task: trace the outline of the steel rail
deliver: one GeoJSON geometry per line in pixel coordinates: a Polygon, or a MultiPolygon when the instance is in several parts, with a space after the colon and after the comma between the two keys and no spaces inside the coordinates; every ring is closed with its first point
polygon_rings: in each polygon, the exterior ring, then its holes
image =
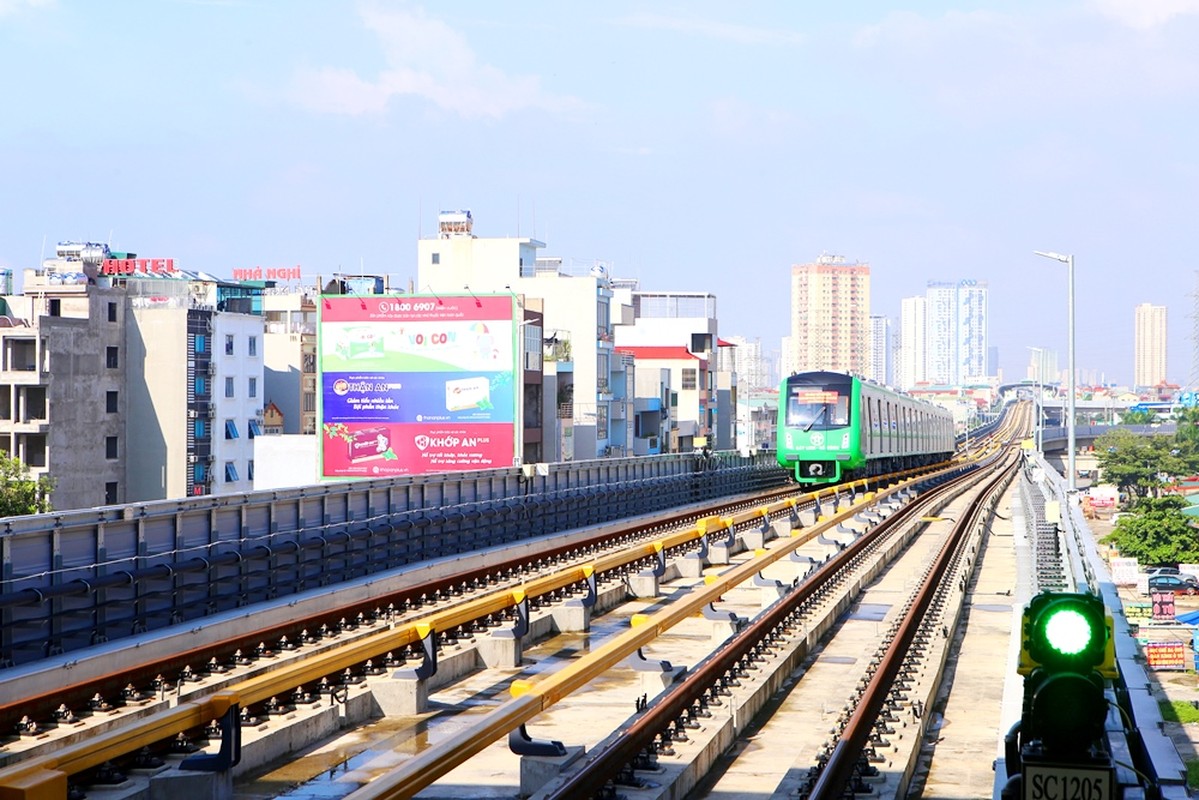
{"type": "MultiPolygon", "coordinates": [[[[40,791],[46,786],[57,786],[60,777],[73,775],[204,725],[220,717],[231,702],[248,707],[418,641],[433,630],[445,631],[510,608],[525,597],[538,597],[586,580],[592,572],[615,570],[663,551],[685,546],[714,531],[728,529],[781,512],[797,510],[800,503],[838,495],[866,480],[826,487],[771,504],[734,513],[731,517],[711,516],[700,519],[695,526],[549,575],[525,581],[521,587],[500,590],[416,619],[315,656],[236,683],[212,695],[143,717],[130,724],[95,736],[46,756],[33,756],[0,771],[0,797],[41,797],[26,791],[32,775],[40,791]]],[[[848,518],[855,510],[853,503],[840,513],[751,563],[725,573],[684,610],[653,617],[651,623],[634,629],[611,643],[622,649],[617,662],[739,583],[752,578],[759,570],[813,538],[818,532],[848,518]]],[[[540,691],[528,697],[516,697],[500,709],[521,718],[513,724],[506,716],[496,718],[495,736],[502,735],[587,682],[552,677],[537,685],[540,691]]],[[[859,503],[873,497],[873,492],[864,492],[859,503]]],[[[899,474],[910,475],[920,470],[909,470],[899,474]]]]}
{"type": "MultiPolygon", "coordinates": [[[[713,578],[711,582],[649,617],[645,622],[617,636],[578,662],[567,666],[535,684],[519,681],[512,686],[513,697],[470,726],[429,747],[393,770],[379,777],[347,796],[346,800],[374,800],[378,798],[408,798],[427,787],[502,736],[524,723],[618,664],[625,658],[680,622],[692,616],[739,584],[753,578],[766,566],[786,556],[824,531],[849,518],[872,498],[864,498],[818,525],[796,532],[779,547],[764,552],[750,561],[713,578]]],[[[862,536],[843,551],[841,557],[851,558],[867,545],[862,536]]],[[[900,491],[906,483],[890,488],[888,494],[900,491]]],[[[832,574],[827,564],[819,573],[832,574]]]]}
{"type": "Polygon", "coordinates": [[[826,576],[837,572],[874,543],[884,540],[890,531],[931,505],[940,502],[945,494],[952,494],[960,486],[976,479],[972,471],[954,479],[889,517],[854,542],[818,571],[809,582],[801,584],[757,618],[719,651],[692,670],[684,682],[647,708],[643,715],[620,731],[602,752],[592,751],[586,765],[546,795],[546,800],[567,800],[599,794],[609,780],[651,745],[658,735],[690,709],[727,673],[783,624],[817,591],[826,576]]]}
{"type": "MultiPolygon", "coordinates": [[[[641,716],[618,732],[617,736],[601,751],[591,751],[587,764],[546,795],[546,800],[569,800],[599,794],[609,780],[653,743],[656,737],[697,702],[760,643],[766,639],[819,590],[829,578],[891,533],[941,497],[937,494],[922,497],[888,517],[848,546],[820,568],[809,581],[802,583],[766,610],[710,657],[690,671],[685,681],[651,704],[641,716]]],[[[937,488],[951,492],[958,479],[937,488]]]]}
{"type": "MultiPolygon", "coordinates": [[[[418,642],[432,631],[445,631],[508,609],[525,599],[542,596],[586,580],[590,575],[618,569],[664,551],[688,545],[703,536],[775,514],[795,510],[802,502],[844,490],[845,485],[805,494],[803,500],[790,498],[723,517],[715,515],[702,518],[692,527],[594,559],[591,564],[580,564],[525,581],[520,587],[499,590],[395,626],[302,661],[282,665],[263,674],[236,683],[209,698],[235,697],[242,706],[248,707],[395,650],[418,642]]],[[[55,783],[58,773],[72,775],[203,725],[222,716],[222,702],[205,699],[178,704],[175,708],[155,713],[66,748],[50,756],[33,756],[0,771],[0,798],[24,785],[31,773],[55,773],[49,779],[55,783]]],[[[651,639],[657,634],[647,629],[639,632],[651,639]]]]}
{"type": "Polygon", "coordinates": [[[872,727],[876,721],[897,676],[921,622],[968,532],[976,525],[985,505],[1016,471],[1016,459],[1009,458],[999,468],[954,527],[908,610],[896,634],[840,736],[809,795],[809,800],[826,800],[843,797],[869,738],[872,727]]]}
{"type": "Polygon", "coordinates": [[[67,797],[69,776],[97,767],[111,760],[172,737],[178,733],[207,723],[224,715],[240,699],[235,691],[221,691],[198,701],[188,702],[146,718],[137,725],[94,737],[51,753],[23,761],[0,772],[0,798],[28,798],[38,800],[67,797]]]}
{"type": "MultiPolygon", "coordinates": [[[[105,674],[76,680],[66,686],[57,682],[52,690],[39,694],[20,696],[9,693],[0,702],[0,722],[15,723],[17,718],[28,715],[37,717],[39,708],[46,713],[64,703],[69,706],[84,702],[96,694],[116,693],[131,682],[137,683],[137,677],[123,671],[120,675],[105,674]]],[[[139,672],[148,676],[172,672],[190,664],[207,662],[214,652],[251,648],[263,641],[270,641],[298,632],[298,623],[290,622],[243,633],[226,643],[200,646],[152,659],[141,666],[139,672]]],[[[364,608],[377,607],[392,600],[444,591],[463,584],[481,573],[475,569],[412,585],[364,604],[360,601],[328,609],[318,617],[303,622],[311,627],[323,619],[353,618],[364,608]]],[[[773,514],[835,492],[826,488],[794,498],[773,499],[796,491],[792,487],[786,490],[772,490],[755,497],[715,505],[714,515],[719,516],[737,508],[746,509],[721,518],[741,524],[766,510],[773,514]]],[[[491,564],[488,568],[492,573],[524,568],[537,559],[575,557],[578,566],[584,565],[586,549],[616,537],[636,533],[610,532],[491,564]]],[[[632,551],[626,546],[621,552],[630,554],[625,560],[605,560],[599,574],[654,555],[652,541],[668,541],[667,548],[688,547],[702,535],[694,523],[692,528],[646,539],[640,551],[632,551]]],[[[697,513],[691,512],[673,515],[654,521],[653,528],[695,521],[697,513]]],[[[546,592],[526,589],[526,594],[532,599],[546,592]]],[[[555,591],[571,584],[551,584],[547,591],[555,591]]],[[[439,620],[438,631],[455,627],[439,620]]],[[[75,675],[80,671],[75,662],[70,662],[75,675]]],[[[520,587],[509,587],[496,593],[500,594],[520,587]]],[[[421,622],[428,614],[412,617],[421,622]]],[[[411,639],[400,642],[399,647],[411,643],[411,639]]],[[[854,487],[858,484],[847,484],[837,489],[854,487]]],[[[0,686],[6,684],[0,672],[0,686]]]]}

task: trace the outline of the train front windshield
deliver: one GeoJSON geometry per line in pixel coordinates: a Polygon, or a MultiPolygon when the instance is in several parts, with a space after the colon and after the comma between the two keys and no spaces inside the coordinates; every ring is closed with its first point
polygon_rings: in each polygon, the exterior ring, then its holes
{"type": "Polygon", "coordinates": [[[821,430],[844,427],[849,424],[850,406],[848,394],[834,388],[797,385],[788,386],[785,425],[789,428],[798,428],[806,430],[821,430]]]}

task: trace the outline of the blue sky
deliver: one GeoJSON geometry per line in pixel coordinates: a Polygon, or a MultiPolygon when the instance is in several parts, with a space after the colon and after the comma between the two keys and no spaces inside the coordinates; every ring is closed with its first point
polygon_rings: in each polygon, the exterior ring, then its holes
{"type": "Polygon", "coordinates": [[[872,312],[898,317],[900,298],[923,293],[926,281],[974,278],[990,282],[991,338],[1007,377],[1023,377],[1029,345],[1056,348],[1065,367],[1066,267],[1033,256],[1034,248],[1076,255],[1078,366],[1114,381],[1132,380],[1133,307],[1145,301],[1169,307],[1169,378],[1181,384],[1191,376],[1199,163],[1199,0],[1011,0],[1007,2],[493,3],[319,2],[315,0],[0,0],[0,188],[0,264],[21,272],[62,239],[89,239],[226,276],[241,266],[302,266],[306,277],[364,268],[402,283],[415,276],[416,237],[432,231],[437,209],[472,208],[479,236],[534,235],[548,244],[543,254],[610,264],[614,276],[639,278],[643,289],[711,291],[717,295],[722,334],[757,336],[772,350],[787,331],[789,267],[827,252],[872,264],[872,312]]]}

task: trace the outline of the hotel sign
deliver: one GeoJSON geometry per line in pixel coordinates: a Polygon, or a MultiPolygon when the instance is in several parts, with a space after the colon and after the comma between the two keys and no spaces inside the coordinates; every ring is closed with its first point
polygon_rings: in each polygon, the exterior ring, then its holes
{"type": "Polygon", "coordinates": [[[233,270],[233,279],[241,281],[268,280],[301,280],[301,267],[299,265],[289,268],[269,268],[264,270],[261,266],[250,268],[238,268],[233,270]]]}
{"type": "Polygon", "coordinates": [[[154,259],[104,259],[102,263],[101,272],[105,275],[159,274],[173,273],[176,271],[173,258],[164,259],[158,258],[154,259]]]}

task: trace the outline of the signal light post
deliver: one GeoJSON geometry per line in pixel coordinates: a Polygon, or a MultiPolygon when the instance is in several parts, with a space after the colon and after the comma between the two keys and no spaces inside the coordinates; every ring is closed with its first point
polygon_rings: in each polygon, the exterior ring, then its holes
{"type": "Polygon", "coordinates": [[[1104,730],[1109,708],[1105,692],[1107,679],[1117,677],[1111,619],[1101,599],[1087,593],[1043,593],[1034,597],[1024,609],[1019,674],[1025,675],[1023,711],[1019,726],[1021,791],[1006,796],[1040,800],[1066,800],[1072,798],[1107,800],[1117,793],[1114,766],[1104,730]]]}

